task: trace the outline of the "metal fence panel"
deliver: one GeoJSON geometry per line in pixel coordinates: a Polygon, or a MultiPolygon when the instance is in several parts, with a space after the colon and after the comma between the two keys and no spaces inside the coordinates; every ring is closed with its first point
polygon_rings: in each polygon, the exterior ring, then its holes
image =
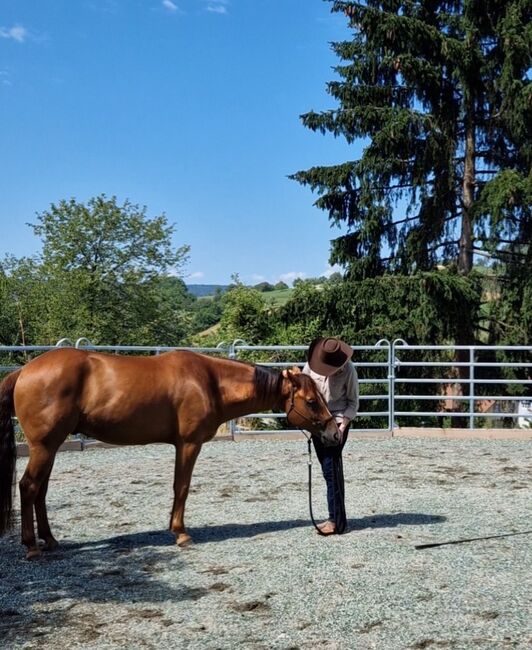
{"type": "MultiPolygon", "coordinates": [[[[354,364],[359,375],[360,393],[360,411],[352,431],[392,432],[396,428],[405,424],[405,418],[414,419],[429,427],[440,426],[443,421],[456,422],[474,429],[479,421],[514,420],[515,425],[532,426],[532,419],[526,415],[532,405],[532,346],[491,346],[409,345],[402,338],[391,342],[383,338],[372,346],[353,346],[354,364]],[[427,359],[427,356],[439,354],[448,358],[427,359]],[[521,378],[501,375],[521,372],[521,378]],[[502,353],[507,357],[503,361],[495,357],[502,353]],[[484,376],[488,370],[497,376],[484,376]],[[486,360],[486,354],[492,354],[494,358],[486,360]],[[519,360],[512,360],[512,356],[520,355],[519,360]],[[415,408],[402,408],[414,403],[415,408]],[[424,408],[434,403],[434,409],[424,408]],[[458,353],[462,360],[455,360],[458,353]],[[376,426],[367,426],[374,421],[376,426]]],[[[68,339],[62,339],[54,346],[0,346],[0,355],[29,354],[33,355],[63,346],[113,353],[158,354],[172,350],[189,350],[207,354],[216,354],[232,359],[249,360],[261,365],[278,369],[305,364],[307,345],[279,346],[272,345],[252,346],[240,340],[220,344],[216,347],[137,346],[129,345],[93,345],[83,336],[74,343],[68,339]]],[[[241,434],[295,432],[291,429],[276,428],[285,417],[285,413],[254,413],[229,423],[229,429],[233,438],[241,434]]],[[[8,372],[20,366],[16,364],[0,364],[0,372],[8,372]]]]}

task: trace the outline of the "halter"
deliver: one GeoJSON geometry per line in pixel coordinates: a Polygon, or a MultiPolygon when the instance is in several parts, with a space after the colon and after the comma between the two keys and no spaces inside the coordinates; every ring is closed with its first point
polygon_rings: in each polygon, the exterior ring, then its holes
{"type": "MultiPolygon", "coordinates": [[[[335,418],[331,415],[331,417],[322,422],[321,420],[315,419],[314,420],[310,418],[306,415],[300,412],[295,406],[295,388],[292,384],[291,393],[291,398],[290,407],[287,413],[287,420],[293,410],[297,414],[305,421],[311,424],[313,427],[318,428],[324,427],[335,418]]],[[[304,430],[300,427],[297,427],[302,431],[304,430]]]]}

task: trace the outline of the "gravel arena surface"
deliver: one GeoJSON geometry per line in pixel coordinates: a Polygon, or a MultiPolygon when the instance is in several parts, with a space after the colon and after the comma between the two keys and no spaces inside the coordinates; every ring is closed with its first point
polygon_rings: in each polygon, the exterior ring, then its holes
{"type": "MultiPolygon", "coordinates": [[[[19,542],[18,511],[16,529],[0,540],[0,648],[54,649],[72,648],[307,649],[529,648],[531,628],[530,493],[530,442],[513,441],[452,441],[419,439],[349,440],[344,452],[349,532],[341,536],[319,537],[308,522],[306,442],[302,441],[218,441],[205,444],[198,460],[187,505],[187,525],[196,543],[182,550],[175,546],[167,528],[172,496],[173,448],[162,446],[104,449],[58,454],[48,496],[50,521],[61,548],[29,563],[19,542]],[[418,550],[414,545],[480,537],[487,539],[418,550]]],[[[314,510],[321,518],[325,513],[324,485],[314,460],[314,510]]],[[[18,460],[19,478],[27,459],[18,460]]]]}

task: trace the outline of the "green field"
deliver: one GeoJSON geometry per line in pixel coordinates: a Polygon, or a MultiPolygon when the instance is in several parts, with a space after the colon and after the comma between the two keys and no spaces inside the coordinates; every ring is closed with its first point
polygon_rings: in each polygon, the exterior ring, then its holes
{"type": "Polygon", "coordinates": [[[280,306],[285,304],[290,298],[293,292],[293,289],[282,289],[280,290],[268,291],[261,294],[265,301],[267,305],[272,306],[280,306]]]}
{"type": "MultiPolygon", "coordinates": [[[[263,298],[265,302],[268,306],[281,306],[285,304],[290,298],[293,292],[293,289],[287,289],[278,290],[262,292],[260,294],[263,298]]],[[[214,295],[205,295],[200,297],[202,299],[212,300],[214,297],[214,295]]]]}

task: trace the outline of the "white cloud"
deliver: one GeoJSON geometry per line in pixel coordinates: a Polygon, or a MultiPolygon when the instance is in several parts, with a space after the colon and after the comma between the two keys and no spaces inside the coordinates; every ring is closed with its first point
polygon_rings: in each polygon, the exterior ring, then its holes
{"type": "Polygon", "coordinates": [[[229,0],[212,0],[208,2],[206,9],[209,12],[224,15],[228,13],[229,0]]]}
{"type": "Polygon", "coordinates": [[[287,284],[291,284],[296,279],[304,279],[307,275],[303,272],[289,272],[282,274],[279,276],[279,280],[284,282],[287,284]]]}
{"type": "Polygon", "coordinates": [[[171,0],[162,0],[162,4],[164,8],[171,12],[174,12],[178,11],[178,6],[171,0]]]}
{"type": "Polygon", "coordinates": [[[328,278],[334,273],[339,272],[339,273],[343,273],[343,268],[336,264],[332,266],[328,266],[326,270],[320,275],[322,275],[328,278]]]}
{"type": "Polygon", "coordinates": [[[204,273],[200,271],[199,271],[191,273],[187,276],[188,280],[198,280],[204,278],[204,273]]]}
{"type": "Polygon", "coordinates": [[[10,28],[0,27],[0,38],[11,39],[20,43],[22,43],[28,38],[29,34],[28,30],[24,27],[20,25],[16,25],[10,28]]]}

